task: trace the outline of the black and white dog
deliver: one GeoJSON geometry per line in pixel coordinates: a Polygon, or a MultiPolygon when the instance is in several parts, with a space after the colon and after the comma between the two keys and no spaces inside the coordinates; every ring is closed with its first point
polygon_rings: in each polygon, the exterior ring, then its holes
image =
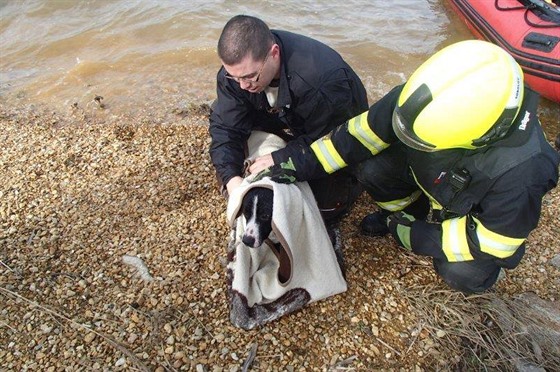
{"type": "MultiPolygon", "coordinates": [[[[274,195],[271,189],[263,187],[252,187],[245,195],[242,202],[242,213],[246,221],[246,226],[242,238],[242,242],[247,246],[254,248],[260,247],[268,239],[272,232],[273,198],[274,195]]],[[[275,236],[270,242],[270,246],[279,261],[278,276],[280,282],[285,282],[291,277],[291,267],[290,260],[285,250],[279,242],[276,242],[275,236]]]]}
{"type": "MultiPolygon", "coordinates": [[[[273,198],[273,190],[263,187],[253,187],[247,192],[243,198],[241,211],[246,221],[245,231],[242,236],[242,242],[247,246],[253,248],[258,248],[267,240],[272,232],[273,198]]],[[[281,282],[285,282],[290,276],[291,267],[289,258],[285,250],[275,237],[272,238],[270,248],[272,248],[280,263],[278,274],[281,282]]],[[[345,277],[345,268],[338,230],[331,227],[327,229],[330,238],[340,267],[345,277]]]]}
{"type": "Polygon", "coordinates": [[[242,237],[243,243],[248,246],[254,248],[260,247],[269,236],[272,230],[273,196],[273,190],[263,187],[252,187],[245,195],[242,202],[242,213],[246,221],[246,227],[242,237]]]}

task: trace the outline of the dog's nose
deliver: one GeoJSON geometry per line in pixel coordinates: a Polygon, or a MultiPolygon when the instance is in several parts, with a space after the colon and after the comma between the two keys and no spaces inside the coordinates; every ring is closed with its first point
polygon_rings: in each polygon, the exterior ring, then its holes
{"type": "Polygon", "coordinates": [[[251,236],[244,235],[242,239],[242,242],[246,245],[250,247],[255,247],[255,238],[251,236]]]}

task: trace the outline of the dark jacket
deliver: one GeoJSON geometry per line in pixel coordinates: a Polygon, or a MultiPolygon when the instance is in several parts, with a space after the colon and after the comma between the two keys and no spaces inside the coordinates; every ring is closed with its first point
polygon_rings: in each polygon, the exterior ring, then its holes
{"type": "MultiPolygon", "coordinates": [[[[467,261],[480,258],[495,260],[501,267],[512,268],[518,264],[524,252],[524,240],[537,225],[540,215],[542,197],[557,184],[560,156],[546,140],[537,116],[538,95],[526,87],[523,103],[519,113],[506,137],[486,147],[476,150],[454,149],[438,151],[430,153],[407,148],[406,157],[410,171],[420,190],[430,198],[434,219],[430,222],[418,220],[412,224],[410,241],[413,252],[452,262],[467,261]]],[[[402,86],[394,89],[362,115],[352,119],[311,145],[311,151],[305,149],[291,159],[296,171],[296,178],[301,181],[321,177],[347,165],[352,165],[371,157],[399,141],[392,128],[391,117],[402,86]]]]}
{"type": "Polygon", "coordinates": [[[411,230],[411,244],[415,253],[431,256],[452,262],[465,261],[479,258],[492,259],[500,266],[507,268],[517,267],[525,249],[524,241],[532,230],[536,228],[540,217],[542,197],[557,184],[559,156],[546,140],[536,115],[538,95],[526,89],[523,105],[508,135],[503,139],[478,151],[460,150],[447,150],[445,154],[429,153],[411,150],[408,155],[411,170],[417,182],[432,199],[435,223],[417,222],[411,230]]]}
{"type": "Polygon", "coordinates": [[[244,157],[244,145],[252,130],[259,129],[268,131],[272,129],[288,131],[292,139],[286,148],[278,151],[288,155],[308,145],[348,119],[368,109],[367,96],[364,86],[356,74],[337,52],[324,44],[310,38],[284,31],[272,31],[281,52],[281,72],[276,110],[271,110],[264,92],[254,94],[241,89],[238,83],[225,77],[223,66],[217,74],[217,99],[210,117],[210,133],[212,140],[210,151],[212,161],[216,169],[218,180],[224,185],[235,176],[241,176],[244,157]]]}

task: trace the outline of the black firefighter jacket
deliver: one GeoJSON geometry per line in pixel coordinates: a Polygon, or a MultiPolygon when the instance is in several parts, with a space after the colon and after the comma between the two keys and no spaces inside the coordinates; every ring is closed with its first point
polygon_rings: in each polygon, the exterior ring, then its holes
{"type": "Polygon", "coordinates": [[[238,82],[225,78],[223,66],[217,74],[217,99],[210,117],[210,134],[212,139],[210,153],[219,180],[223,186],[233,177],[242,175],[245,143],[251,131],[266,122],[270,123],[279,130],[286,129],[293,139],[286,148],[277,152],[289,155],[324,135],[337,126],[368,109],[367,96],[364,86],[357,75],[337,52],[324,44],[310,38],[284,31],[272,31],[281,52],[281,72],[277,103],[277,107],[273,110],[269,105],[264,92],[254,94],[241,89],[238,82]]]}
{"type": "MultiPolygon", "coordinates": [[[[492,259],[502,267],[514,268],[523,256],[527,236],[537,226],[540,216],[542,197],[557,184],[558,177],[559,155],[546,140],[536,114],[538,95],[526,87],[524,100],[519,113],[506,137],[484,148],[476,150],[454,149],[428,153],[407,148],[406,158],[411,174],[419,188],[429,198],[434,216],[432,221],[416,220],[411,227],[411,247],[415,253],[453,262],[468,261],[476,259],[492,259]],[[459,182],[452,175],[459,175],[463,182],[459,182]]],[[[291,158],[296,170],[296,178],[301,181],[318,178],[351,164],[355,164],[377,154],[398,141],[391,124],[391,117],[402,86],[395,88],[366,112],[350,120],[291,158]]],[[[406,205],[397,200],[392,211],[402,210],[406,205]]],[[[381,185],[389,189],[392,185],[381,185]]],[[[290,160],[282,157],[281,162],[290,160]]]]}

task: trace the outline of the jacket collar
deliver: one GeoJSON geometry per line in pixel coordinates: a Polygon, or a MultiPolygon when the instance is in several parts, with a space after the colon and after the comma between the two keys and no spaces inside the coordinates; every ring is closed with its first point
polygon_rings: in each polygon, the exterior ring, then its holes
{"type": "Polygon", "coordinates": [[[292,101],[289,82],[291,80],[291,76],[289,71],[287,71],[287,67],[285,63],[286,57],[285,59],[286,49],[283,44],[283,43],[278,34],[273,31],[272,32],[276,42],[280,48],[281,63],[280,70],[280,78],[277,104],[278,108],[290,108],[292,101]]]}

